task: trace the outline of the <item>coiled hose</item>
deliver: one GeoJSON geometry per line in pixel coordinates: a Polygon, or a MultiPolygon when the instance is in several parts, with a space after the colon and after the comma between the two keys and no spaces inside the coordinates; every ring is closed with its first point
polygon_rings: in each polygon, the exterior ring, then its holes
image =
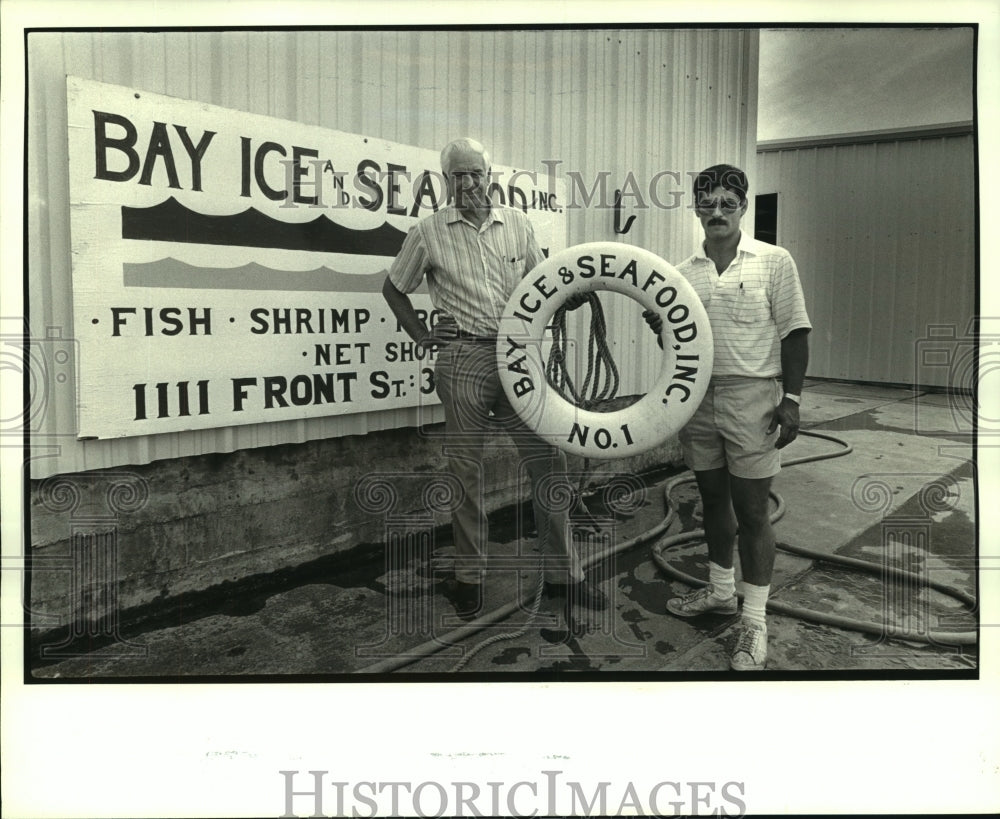
{"type": "MultiPolygon", "coordinates": [[[[793,606],[769,598],[767,605],[768,611],[798,618],[805,621],[904,640],[945,645],[975,645],[977,640],[976,632],[918,632],[893,626],[887,623],[870,622],[793,606]]],[[[957,600],[974,611],[977,599],[960,588],[928,579],[916,573],[876,563],[811,550],[804,547],[785,544],[778,549],[817,561],[906,581],[937,590],[957,600]]],[[[651,550],[652,557],[657,566],[670,577],[695,587],[707,585],[706,581],[697,579],[673,567],[666,558],[665,553],[670,547],[704,538],[704,530],[698,529],[669,537],[658,543],[651,550]]],[[[829,453],[795,459],[783,463],[782,468],[847,455],[854,449],[849,444],[831,435],[801,430],[800,435],[828,440],[841,445],[843,449],[829,453]]],[[[773,491],[769,494],[776,506],[770,517],[770,523],[775,523],[785,515],[786,507],[782,497],[773,491]]],[[[679,485],[694,481],[693,475],[682,475],[667,483],[663,492],[669,507],[669,494],[679,485]]],[[[668,527],[677,513],[671,508],[665,522],[668,527]]]]}
{"type": "MultiPolygon", "coordinates": [[[[543,585],[542,573],[539,572],[536,587],[519,599],[485,614],[468,624],[408,651],[406,655],[388,659],[362,669],[361,673],[383,673],[399,669],[440,652],[444,649],[525,608],[529,609],[529,618],[519,630],[490,637],[470,649],[451,670],[460,670],[477,653],[495,643],[520,637],[527,633],[539,609],[543,585]]],[[[649,530],[590,557],[584,564],[584,569],[641,545],[652,543],[651,556],[655,564],[669,577],[695,587],[706,585],[706,581],[690,576],[671,565],[665,555],[671,547],[703,539],[705,530],[698,529],[662,538],[678,515],[670,500],[671,492],[682,484],[695,481],[691,473],[672,478],[664,487],[664,496],[668,509],[663,521],[649,530]]],[[[915,631],[881,623],[860,620],[789,605],[769,598],[766,610],[810,622],[902,640],[953,646],[977,644],[976,631],[965,632],[915,631]]],[[[915,573],[866,561],[818,552],[803,547],[781,544],[778,549],[810,559],[925,586],[950,596],[972,610],[976,608],[976,598],[959,588],[927,579],[915,573]]],[[[784,463],[782,468],[848,455],[854,450],[850,444],[831,435],[809,431],[799,431],[801,436],[828,440],[841,446],[840,450],[791,460],[784,463]]],[[[773,524],[785,516],[786,506],[781,496],[772,491],[771,496],[777,506],[769,518],[773,524]]]]}

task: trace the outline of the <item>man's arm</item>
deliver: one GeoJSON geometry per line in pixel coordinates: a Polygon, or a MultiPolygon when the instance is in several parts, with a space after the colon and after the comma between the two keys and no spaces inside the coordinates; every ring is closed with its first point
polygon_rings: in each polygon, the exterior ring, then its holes
{"type": "Polygon", "coordinates": [[[781,342],[781,354],[782,380],[785,393],[800,395],[802,390],[809,359],[808,337],[809,329],[803,328],[790,332],[781,342]]]}
{"type": "Polygon", "coordinates": [[[445,334],[438,336],[432,334],[418,315],[408,295],[403,293],[395,287],[387,276],[383,285],[382,294],[403,330],[410,336],[419,347],[425,348],[433,348],[450,340],[445,334]]]}
{"type": "Polygon", "coordinates": [[[449,324],[448,320],[438,321],[434,334],[430,332],[413,306],[409,296],[395,285],[392,280],[400,281],[405,290],[413,290],[424,277],[427,266],[427,254],[419,224],[409,230],[383,284],[382,294],[401,327],[420,348],[433,349],[451,338],[457,330],[453,320],[450,321],[452,333],[442,331],[442,324],[449,324]]]}
{"type": "MultiPolygon", "coordinates": [[[[801,395],[809,357],[808,338],[809,330],[804,328],[791,331],[781,342],[781,361],[784,394],[801,395]]],[[[779,449],[790,443],[797,437],[800,423],[799,406],[795,401],[784,396],[775,409],[768,431],[769,435],[780,426],[781,430],[775,445],[779,449]]]]}

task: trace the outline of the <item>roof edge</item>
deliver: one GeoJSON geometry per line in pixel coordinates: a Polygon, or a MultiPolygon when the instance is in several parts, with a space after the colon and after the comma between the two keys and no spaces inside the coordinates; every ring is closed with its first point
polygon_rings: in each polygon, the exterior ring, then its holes
{"type": "Polygon", "coordinates": [[[757,153],[792,149],[846,145],[971,135],[974,130],[972,120],[902,128],[876,130],[819,136],[815,136],[786,139],[757,141],[757,153]]]}

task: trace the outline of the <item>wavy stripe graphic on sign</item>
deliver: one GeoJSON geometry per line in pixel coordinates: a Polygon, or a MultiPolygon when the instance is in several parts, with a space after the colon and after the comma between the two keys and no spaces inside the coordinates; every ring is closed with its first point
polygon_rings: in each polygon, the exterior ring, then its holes
{"type": "Polygon", "coordinates": [[[393,257],[397,255],[406,233],[386,223],[374,229],[358,230],[343,227],[323,215],[304,223],[283,222],[261,213],[252,207],[238,214],[221,216],[201,214],[188,208],[172,197],[147,209],[122,206],[122,238],[171,242],[273,248],[346,254],[393,257]]]}
{"type": "MultiPolygon", "coordinates": [[[[380,293],[385,279],[386,270],[368,274],[353,274],[343,273],[323,266],[310,271],[287,271],[277,270],[255,263],[232,268],[199,267],[171,258],[167,258],[155,262],[123,264],[124,283],[125,287],[145,287],[249,290],[350,292],[357,293],[380,293]]],[[[422,285],[418,292],[426,292],[426,286],[422,285]]]]}

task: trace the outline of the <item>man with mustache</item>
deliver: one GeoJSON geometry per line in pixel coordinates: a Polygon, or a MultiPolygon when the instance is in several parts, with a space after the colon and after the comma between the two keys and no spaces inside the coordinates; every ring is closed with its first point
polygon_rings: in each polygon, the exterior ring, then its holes
{"type": "MultiPolygon", "coordinates": [[[[709,585],[667,602],[667,611],[684,618],[710,612],[737,613],[733,550],[737,535],[744,592],[742,615],[730,664],[733,670],[762,670],[766,664],[767,640],[765,613],[775,558],[774,536],[769,519],[768,497],[772,478],[780,469],[780,451],[798,435],[800,397],[808,362],[808,334],[811,328],[795,263],[787,250],[755,240],[741,231],[741,220],[747,209],[748,182],[744,171],[726,163],[703,170],[694,180],[695,209],[705,234],[701,249],[676,267],[694,287],[707,311],[714,338],[714,367],[707,394],[689,423],[678,433],[687,465],[694,471],[702,502],[709,561],[709,585]]],[[[654,312],[643,313],[650,327],[659,334],[662,324],[654,312]]]]}
{"type": "MultiPolygon", "coordinates": [[[[465,488],[465,496],[451,519],[456,553],[455,579],[447,592],[460,617],[469,618],[482,609],[482,575],[486,567],[487,519],[483,506],[483,449],[488,431],[501,428],[512,438],[531,481],[533,509],[548,593],[598,610],[608,606],[604,593],[587,582],[569,530],[566,512],[551,509],[545,498],[547,478],[566,472],[565,454],[537,437],[515,414],[501,386],[494,357],[499,321],[510,295],[524,275],[544,259],[528,219],[521,210],[493,204],[490,199],[491,166],[487,150],[475,140],[461,139],[449,143],[442,151],[441,162],[451,204],[424,219],[409,232],[383,286],[383,295],[405,331],[424,349],[440,349],[435,368],[435,386],[445,408],[445,448],[449,469],[465,488]],[[432,304],[445,315],[430,332],[413,308],[409,296],[426,276],[432,304]]],[[[567,310],[581,306],[586,298],[567,299],[567,310]]]]}

